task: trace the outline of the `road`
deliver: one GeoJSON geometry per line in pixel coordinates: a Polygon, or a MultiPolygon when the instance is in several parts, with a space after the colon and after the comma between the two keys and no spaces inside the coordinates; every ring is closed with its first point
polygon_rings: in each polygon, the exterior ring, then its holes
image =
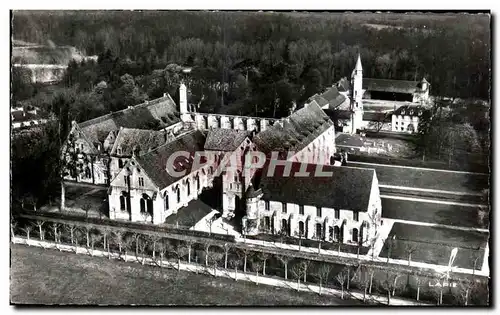
{"type": "Polygon", "coordinates": [[[250,305],[344,305],[363,304],[356,300],[343,300],[335,297],[291,290],[243,281],[236,281],[220,277],[216,278],[184,271],[179,272],[169,269],[162,269],[138,264],[62,252],[21,245],[11,245],[11,286],[10,299],[13,304],[95,304],[118,305],[122,304],[191,306],[198,305],[250,305]]]}

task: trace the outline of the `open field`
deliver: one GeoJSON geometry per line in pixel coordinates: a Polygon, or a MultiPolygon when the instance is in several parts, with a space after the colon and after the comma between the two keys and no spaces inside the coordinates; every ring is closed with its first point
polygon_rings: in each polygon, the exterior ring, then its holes
{"type": "Polygon", "coordinates": [[[344,150],[350,153],[367,152],[369,149],[374,151],[377,149],[386,150],[383,152],[377,153],[377,155],[405,158],[410,157],[414,155],[412,144],[407,141],[397,139],[385,138],[370,138],[347,134],[342,133],[336,137],[335,142],[339,150],[344,150]]]}
{"type": "Polygon", "coordinates": [[[474,268],[474,261],[476,270],[480,270],[482,266],[486,244],[489,236],[488,233],[472,231],[465,231],[436,227],[405,224],[396,222],[393,226],[389,235],[379,256],[382,257],[387,257],[389,253],[389,248],[392,242],[392,247],[390,253],[390,258],[399,259],[403,260],[408,259],[410,249],[415,249],[411,256],[411,261],[423,262],[444,265],[448,265],[451,252],[453,248],[458,247],[457,255],[453,266],[464,268],[474,268]],[[397,239],[392,240],[395,234],[397,239]]]}
{"type": "Polygon", "coordinates": [[[477,207],[465,206],[427,202],[421,202],[410,200],[406,200],[386,198],[382,197],[382,217],[387,218],[423,222],[459,226],[465,227],[488,228],[489,224],[488,214],[481,218],[477,207]]]}
{"type": "Polygon", "coordinates": [[[12,303],[71,304],[138,304],[191,306],[196,305],[333,305],[361,303],[353,300],[343,300],[330,296],[320,296],[316,294],[300,292],[241,281],[236,282],[226,278],[216,278],[185,272],[163,269],[163,274],[158,268],[74,254],[17,245],[11,245],[11,291],[10,298],[12,303]]]}
{"type": "Polygon", "coordinates": [[[460,192],[479,192],[489,186],[489,175],[485,174],[477,174],[435,170],[419,168],[392,166],[377,164],[371,164],[352,162],[348,162],[348,166],[367,168],[371,168],[376,170],[377,177],[380,185],[389,185],[410,187],[453,191],[460,192]]]}

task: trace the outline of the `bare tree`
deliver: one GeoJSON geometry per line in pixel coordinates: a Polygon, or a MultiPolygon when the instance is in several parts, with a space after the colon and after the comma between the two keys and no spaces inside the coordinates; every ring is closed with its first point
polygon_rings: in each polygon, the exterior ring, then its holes
{"type": "Polygon", "coordinates": [[[85,227],[86,237],[86,243],[88,249],[90,246],[90,233],[92,229],[92,226],[87,224],[85,227]]]}
{"type": "Polygon", "coordinates": [[[108,258],[110,257],[109,242],[109,237],[111,234],[111,229],[108,227],[105,226],[99,229],[99,230],[103,238],[103,248],[107,250],[108,254],[108,258]]]}
{"type": "Polygon", "coordinates": [[[77,228],[78,227],[74,224],[70,224],[66,226],[66,228],[70,233],[70,237],[71,243],[73,246],[75,242],[74,238],[76,237],[74,235],[77,228]]]}
{"type": "Polygon", "coordinates": [[[119,230],[115,230],[112,234],[112,237],[115,244],[118,245],[119,256],[121,257],[123,244],[124,238],[124,234],[123,232],[119,230]]]}
{"type": "Polygon", "coordinates": [[[310,265],[310,261],[306,260],[302,260],[300,264],[302,269],[303,269],[303,275],[304,277],[303,282],[306,283],[307,281],[307,272],[310,265]]]}
{"type": "Polygon", "coordinates": [[[417,249],[417,244],[415,244],[407,243],[405,246],[405,252],[407,253],[408,257],[408,266],[412,265],[411,264],[411,259],[413,252],[415,252],[417,249]]]}
{"type": "Polygon", "coordinates": [[[319,282],[319,295],[323,294],[322,293],[322,286],[327,283],[328,277],[332,269],[332,266],[328,264],[324,263],[323,263],[319,265],[318,265],[313,272],[313,276],[314,275],[318,278],[319,282]]]}
{"type": "Polygon", "coordinates": [[[243,268],[244,273],[246,273],[247,265],[247,259],[250,254],[251,254],[251,250],[247,249],[248,248],[244,248],[240,251],[242,251],[244,257],[244,261],[243,268]]]}
{"type": "Polygon", "coordinates": [[[173,253],[174,253],[177,259],[177,270],[180,271],[180,267],[181,259],[187,254],[187,250],[186,247],[184,247],[180,241],[176,241],[175,243],[171,242],[168,243],[168,250],[173,253]]]}
{"type": "Polygon", "coordinates": [[[295,264],[291,269],[292,277],[297,280],[297,291],[301,290],[300,289],[300,281],[302,277],[303,271],[303,269],[301,265],[299,264],[295,264]]]}
{"type": "Polygon", "coordinates": [[[358,286],[363,289],[363,303],[364,301],[365,303],[366,299],[367,290],[370,284],[370,278],[369,274],[370,270],[369,266],[365,265],[360,265],[360,266],[357,271],[355,276],[353,279],[358,286]]]}
{"type": "Polygon", "coordinates": [[[256,258],[260,260],[262,263],[262,273],[264,277],[266,274],[266,263],[269,258],[270,258],[270,254],[262,252],[260,252],[257,256],[256,258]]]}
{"type": "Polygon", "coordinates": [[[39,230],[39,236],[40,240],[43,240],[44,238],[44,230],[42,229],[42,225],[43,226],[45,222],[41,220],[37,220],[35,224],[38,226],[39,230]]]}
{"type": "Polygon", "coordinates": [[[221,261],[224,256],[224,254],[215,250],[209,253],[209,261],[211,265],[212,263],[214,270],[214,274],[215,278],[217,276],[216,271],[217,273],[217,265],[219,261],[221,261]]]}
{"type": "Polygon", "coordinates": [[[91,208],[91,207],[90,203],[85,203],[81,206],[82,210],[86,211],[85,212],[86,218],[88,218],[88,214],[91,208]]]}
{"type": "Polygon", "coordinates": [[[131,251],[133,246],[135,242],[135,240],[133,236],[127,236],[122,239],[121,245],[123,249],[124,253],[124,261],[127,261],[127,255],[129,251],[131,251]]]}
{"type": "Polygon", "coordinates": [[[224,268],[227,269],[228,263],[228,256],[229,252],[232,247],[230,244],[226,243],[223,245],[224,255],[225,253],[224,264],[224,268]]]}
{"type": "Polygon", "coordinates": [[[184,243],[185,247],[186,245],[188,256],[188,263],[191,264],[191,255],[193,243],[194,242],[190,240],[186,240],[184,243]]]}
{"type": "Polygon", "coordinates": [[[339,284],[340,284],[341,288],[341,299],[344,299],[344,284],[345,284],[348,277],[346,272],[343,270],[337,274],[336,279],[339,284]]]}
{"type": "Polygon", "coordinates": [[[391,294],[394,295],[395,293],[396,288],[397,284],[397,281],[400,275],[394,272],[388,271],[386,275],[386,277],[382,282],[381,284],[383,289],[387,292],[387,295],[388,300],[387,302],[389,306],[390,304],[391,294]]]}
{"type": "Polygon", "coordinates": [[[210,248],[212,245],[212,243],[208,240],[204,242],[204,247],[205,261],[205,266],[208,267],[208,261],[210,253],[210,248]]]}
{"type": "Polygon", "coordinates": [[[420,297],[420,288],[423,283],[424,279],[420,276],[419,275],[415,275],[414,277],[417,288],[416,297],[416,301],[419,301],[420,297]]]}
{"type": "Polygon", "coordinates": [[[437,305],[441,305],[443,300],[443,294],[446,277],[444,275],[437,280],[436,285],[433,286],[432,294],[436,299],[436,301],[437,305]]]}
{"type": "Polygon", "coordinates": [[[30,224],[28,224],[22,228],[22,231],[25,232],[27,239],[28,240],[30,240],[30,234],[33,228],[34,227],[30,224]]]}
{"type": "Polygon", "coordinates": [[[58,243],[59,240],[58,235],[58,230],[59,224],[57,222],[53,222],[51,226],[54,237],[54,242],[57,243],[58,243]]]}
{"type": "Polygon", "coordinates": [[[140,261],[143,266],[145,264],[146,256],[146,249],[147,249],[149,245],[148,239],[145,237],[144,236],[136,238],[136,245],[138,249],[138,258],[140,255],[141,259],[140,261]]]}
{"type": "Polygon", "coordinates": [[[235,273],[235,277],[234,278],[236,282],[237,280],[237,271],[239,264],[240,266],[240,261],[241,257],[240,257],[238,252],[236,251],[234,255],[230,256],[228,263],[231,268],[234,268],[235,273]]]}
{"type": "Polygon", "coordinates": [[[157,235],[153,234],[149,235],[148,234],[149,243],[148,243],[150,248],[152,252],[152,257],[154,261],[156,257],[156,248],[158,243],[161,239],[162,238],[157,235]]]}
{"type": "Polygon", "coordinates": [[[97,233],[90,233],[91,251],[91,256],[93,256],[94,252],[95,243],[99,242],[102,238],[102,235],[97,233]]]}
{"type": "Polygon", "coordinates": [[[291,258],[285,255],[280,255],[276,257],[278,258],[278,260],[283,264],[284,268],[284,272],[285,280],[289,279],[288,278],[288,264],[291,259],[291,258]]]}
{"type": "Polygon", "coordinates": [[[256,283],[258,286],[259,273],[261,269],[262,271],[262,262],[258,255],[255,255],[254,259],[251,260],[251,264],[252,268],[256,273],[256,283]]]}
{"type": "Polygon", "coordinates": [[[373,279],[374,277],[375,269],[373,267],[369,267],[367,266],[368,271],[369,275],[369,294],[372,294],[373,279]]]}
{"type": "Polygon", "coordinates": [[[470,294],[475,285],[475,281],[468,278],[463,278],[465,279],[462,279],[458,282],[459,286],[459,298],[464,304],[466,306],[468,305],[470,294]]]}

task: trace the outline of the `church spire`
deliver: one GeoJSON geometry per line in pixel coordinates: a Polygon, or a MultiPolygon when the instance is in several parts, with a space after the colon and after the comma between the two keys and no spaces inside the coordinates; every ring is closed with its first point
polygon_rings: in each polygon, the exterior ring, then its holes
{"type": "Polygon", "coordinates": [[[360,55],[358,52],[358,56],[355,68],[355,71],[362,71],[362,67],[360,55]]]}

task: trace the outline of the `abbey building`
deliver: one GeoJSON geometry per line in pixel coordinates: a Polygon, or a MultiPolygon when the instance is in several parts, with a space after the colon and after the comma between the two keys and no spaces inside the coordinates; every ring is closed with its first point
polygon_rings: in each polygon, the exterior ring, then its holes
{"type": "Polygon", "coordinates": [[[201,113],[188,110],[187,87],[181,83],[179,90],[179,111],[169,95],[114,113],[81,123],[74,122],[63,152],[63,158],[66,162],[66,182],[108,186],[109,218],[192,229],[217,222],[242,235],[270,234],[364,245],[374,238],[381,223],[381,205],[377,176],[375,170],[343,166],[336,159],[335,124],[325,111],[330,105],[330,101],[338,106],[348,102],[352,133],[363,125],[363,82],[361,61],[359,57],[351,79],[351,91],[328,93],[324,96],[316,96],[302,108],[281,119],[201,113]]]}

